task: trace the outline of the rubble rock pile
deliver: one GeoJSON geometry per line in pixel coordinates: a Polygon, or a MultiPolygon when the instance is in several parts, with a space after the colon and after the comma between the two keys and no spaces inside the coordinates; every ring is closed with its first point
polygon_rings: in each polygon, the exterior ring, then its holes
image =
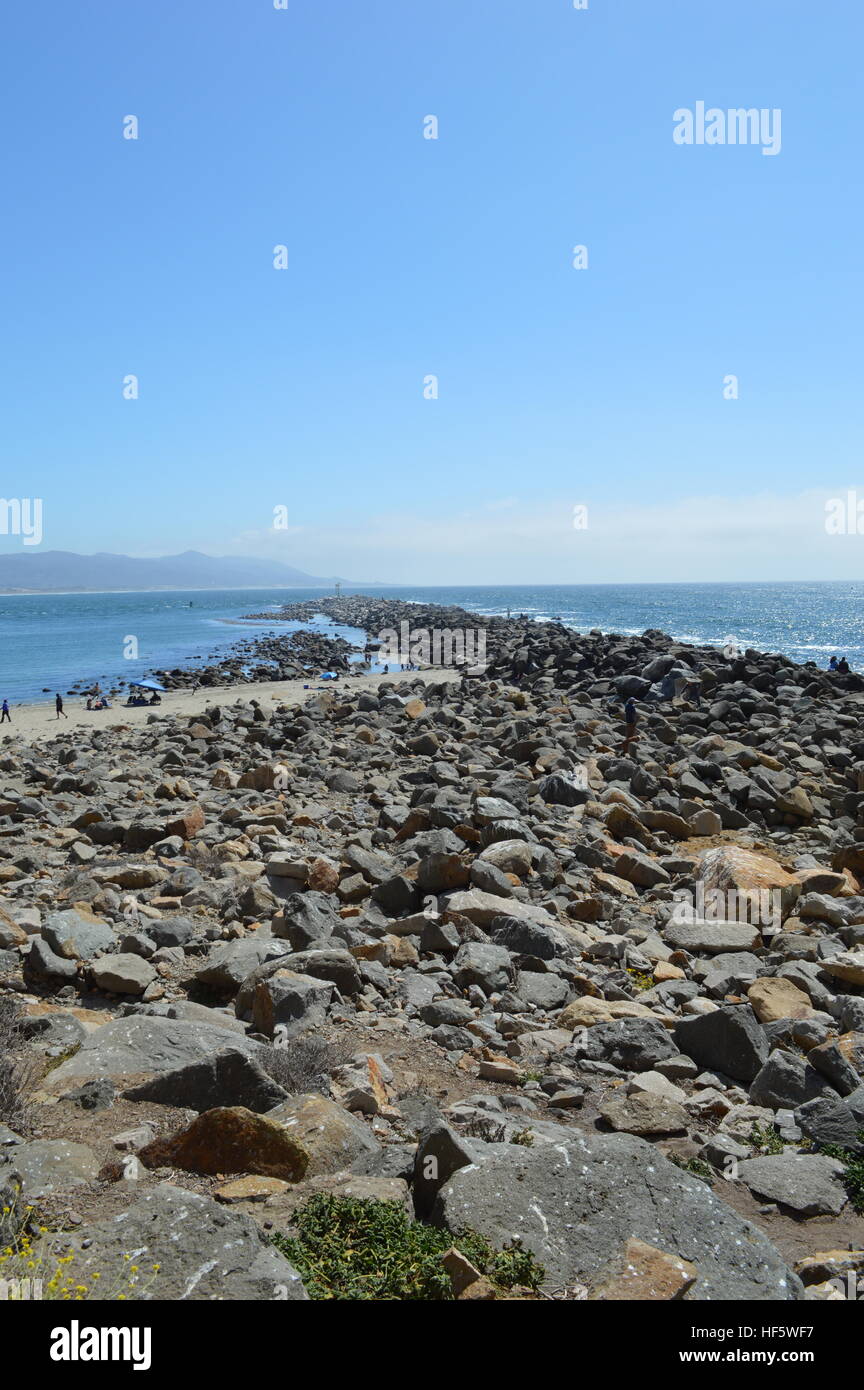
{"type": "MultiPolygon", "coordinates": [[[[656,632],[627,637],[352,596],[315,602],[313,609],[372,634],[410,617],[411,626],[484,626],[489,642],[486,674],[463,680],[384,676],[374,693],[339,684],[296,707],[206,702],[192,718],[153,712],[145,726],[77,729],[29,745],[12,735],[0,744],[0,1008],[10,1058],[0,1085],[0,1192],[20,1228],[32,1203],[49,1241],[89,1270],[119,1268],[127,1238],[163,1270],[133,1298],[307,1298],[308,1288],[273,1236],[291,1237],[301,1205],[315,1197],[397,1202],[415,1220],[455,1234],[469,1228],[500,1250],[516,1241],[535,1259],[551,1297],[778,1300],[840,1297],[838,1283],[864,1266],[864,684],[772,655],[691,647],[656,632]],[[637,736],[624,752],[623,699],[636,699],[637,736]],[[14,1103],[9,1078],[37,1067],[14,1103]]],[[[467,1261],[448,1254],[455,1297],[503,1297],[467,1261]]],[[[338,662],[319,637],[292,644],[298,660],[338,662]]]]}

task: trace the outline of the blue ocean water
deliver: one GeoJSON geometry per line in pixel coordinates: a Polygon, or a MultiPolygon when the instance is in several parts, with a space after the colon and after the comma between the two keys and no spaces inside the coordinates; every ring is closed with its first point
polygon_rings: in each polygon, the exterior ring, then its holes
{"type": "MultiPolygon", "coordinates": [[[[331,589],[248,589],[240,590],[0,596],[0,696],[16,702],[46,700],[78,683],[100,682],[104,690],[120,680],[129,681],[153,668],[192,664],[220,656],[244,635],[287,630],[284,624],[236,622],[246,613],[279,609],[281,604],[331,595],[331,589]],[[138,659],[125,658],[129,636],[138,640],[138,659]]],[[[732,637],[740,646],[782,652],[797,661],[814,661],[824,668],[831,654],[845,655],[854,669],[864,669],[864,582],[531,586],[388,587],[372,591],[384,597],[458,605],[485,614],[523,613],[542,621],[557,618],[581,632],[593,627],[627,634],[657,627],[679,640],[720,645],[732,637]]],[[[356,630],[327,626],[326,630],[359,641],[356,630]]]]}

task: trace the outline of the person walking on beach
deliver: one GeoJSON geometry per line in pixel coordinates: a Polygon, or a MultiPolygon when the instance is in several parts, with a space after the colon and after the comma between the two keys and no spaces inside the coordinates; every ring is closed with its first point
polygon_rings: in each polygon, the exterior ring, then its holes
{"type": "Polygon", "coordinates": [[[2,702],[2,713],[0,713],[0,725],[4,722],[11,722],[11,717],[9,709],[8,700],[4,698],[2,702]]]}
{"type": "Polygon", "coordinates": [[[60,717],[68,718],[64,710],[62,696],[57,692],[55,696],[55,706],[56,714],[55,716],[58,721],[60,717]]]}
{"type": "Polygon", "coordinates": [[[637,735],[637,714],[635,701],[633,697],[629,697],[624,704],[625,736],[622,752],[626,755],[628,752],[631,744],[635,739],[637,735]]]}

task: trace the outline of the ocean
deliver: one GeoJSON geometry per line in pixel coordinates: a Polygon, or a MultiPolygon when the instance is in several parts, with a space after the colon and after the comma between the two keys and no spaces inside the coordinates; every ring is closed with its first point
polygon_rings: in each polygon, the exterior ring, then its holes
{"type": "MultiPolygon", "coordinates": [[[[246,613],[276,610],[284,603],[332,595],[332,589],[245,589],[241,590],[0,596],[0,697],[15,702],[46,701],[74,686],[99,681],[103,688],[144,675],[154,667],[189,666],[224,656],[228,648],[245,635],[288,630],[295,625],[238,622],[246,613]]],[[[742,647],[781,652],[798,662],[813,661],[823,668],[832,654],[846,656],[854,670],[864,670],[864,582],[790,583],[422,587],[396,586],[371,590],[378,596],[419,602],[453,604],[484,614],[526,614],[542,622],[557,618],[581,632],[593,628],[627,634],[658,628],[682,641],[720,645],[732,638],[742,647]]],[[[321,624],[325,630],[358,642],[362,635],[354,629],[321,624]]],[[[343,593],[364,591],[343,586],[343,593]]]]}

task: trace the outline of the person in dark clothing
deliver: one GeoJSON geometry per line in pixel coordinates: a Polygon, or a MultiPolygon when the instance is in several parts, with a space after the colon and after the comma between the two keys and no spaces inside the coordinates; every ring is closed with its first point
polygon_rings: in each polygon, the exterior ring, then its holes
{"type": "Polygon", "coordinates": [[[62,698],[58,691],[55,696],[55,702],[56,718],[58,721],[60,717],[68,718],[64,711],[62,698]]]}
{"type": "Polygon", "coordinates": [[[0,723],[5,722],[11,722],[11,717],[9,709],[8,700],[4,698],[2,702],[2,713],[0,713],[0,723]]]}
{"type": "Polygon", "coordinates": [[[847,660],[844,655],[839,661],[837,665],[837,671],[843,674],[847,674],[851,671],[847,660]]]}
{"type": "Polygon", "coordinates": [[[637,735],[637,722],[638,718],[637,714],[635,701],[633,697],[629,697],[624,704],[625,736],[623,747],[623,751],[625,755],[629,750],[630,745],[635,739],[637,735]]]}

